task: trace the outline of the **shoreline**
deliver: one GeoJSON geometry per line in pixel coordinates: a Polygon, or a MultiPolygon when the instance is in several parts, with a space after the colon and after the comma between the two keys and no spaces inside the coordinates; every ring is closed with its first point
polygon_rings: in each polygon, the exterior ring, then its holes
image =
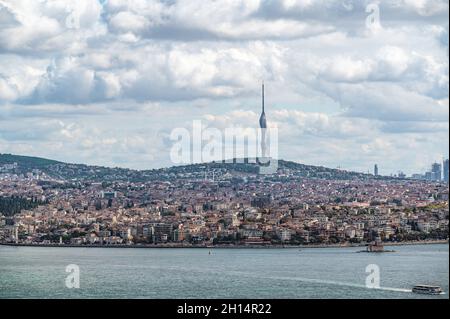
{"type": "MultiPolygon", "coordinates": [[[[143,249],[147,248],[152,249],[181,249],[185,248],[206,249],[306,249],[329,248],[351,248],[366,247],[369,243],[353,244],[328,244],[295,245],[221,245],[212,246],[204,245],[185,245],[181,244],[169,245],[154,244],[138,245],[85,245],[63,244],[36,244],[14,243],[0,243],[0,246],[21,247],[34,247],[57,248],[128,248],[126,249],[134,248],[143,249]]],[[[424,241],[415,241],[393,242],[388,242],[382,244],[385,246],[397,246],[420,245],[445,244],[449,244],[449,240],[426,240],[424,241]]]]}

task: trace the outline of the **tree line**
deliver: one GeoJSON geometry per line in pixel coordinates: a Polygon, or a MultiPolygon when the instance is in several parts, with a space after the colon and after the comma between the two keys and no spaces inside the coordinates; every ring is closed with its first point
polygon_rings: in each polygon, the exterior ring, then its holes
{"type": "Polygon", "coordinates": [[[5,197],[0,196],[0,214],[7,216],[12,216],[19,213],[23,210],[30,210],[35,208],[40,205],[45,204],[45,202],[38,199],[38,198],[34,197],[30,199],[25,198],[17,196],[5,197]]]}

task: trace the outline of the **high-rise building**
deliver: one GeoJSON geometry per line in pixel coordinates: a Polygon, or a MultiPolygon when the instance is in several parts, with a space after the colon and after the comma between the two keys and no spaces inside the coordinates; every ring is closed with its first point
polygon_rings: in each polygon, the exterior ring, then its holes
{"type": "Polygon", "coordinates": [[[442,179],[442,165],[439,163],[434,163],[433,162],[431,171],[432,179],[432,180],[437,181],[441,181],[442,179]]]}
{"type": "Polygon", "coordinates": [[[447,160],[444,160],[443,164],[444,180],[446,183],[449,183],[449,159],[445,159],[447,160]]]}
{"type": "Polygon", "coordinates": [[[379,175],[378,166],[376,163],[374,166],[374,175],[377,176],[379,175]]]}

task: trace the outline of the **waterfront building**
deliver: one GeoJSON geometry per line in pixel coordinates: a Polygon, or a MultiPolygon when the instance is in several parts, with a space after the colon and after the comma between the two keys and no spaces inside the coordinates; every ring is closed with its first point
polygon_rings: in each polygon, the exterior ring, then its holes
{"type": "Polygon", "coordinates": [[[152,238],[153,243],[166,242],[167,242],[169,238],[173,238],[172,232],[173,230],[172,224],[166,223],[157,223],[153,225],[152,238]]]}
{"type": "Polygon", "coordinates": [[[282,229],[280,232],[280,237],[281,241],[286,242],[286,241],[290,241],[291,239],[291,231],[288,229],[282,229]]]}
{"type": "Polygon", "coordinates": [[[185,240],[185,233],[184,226],[181,224],[180,224],[177,229],[176,228],[173,232],[173,241],[176,242],[181,242],[185,240]]]}

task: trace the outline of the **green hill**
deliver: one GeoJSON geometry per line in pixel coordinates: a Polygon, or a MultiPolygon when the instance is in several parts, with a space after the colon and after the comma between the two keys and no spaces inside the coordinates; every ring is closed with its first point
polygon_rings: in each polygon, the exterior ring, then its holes
{"type": "Polygon", "coordinates": [[[0,154],[0,165],[16,163],[23,168],[32,169],[40,169],[45,168],[51,165],[58,164],[62,163],[57,161],[36,157],[22,156],[18,155],[6,154],[0,154]]]}
{"type": "MultiPolygon", "coordinates": [[[[70,164],[42,158],[22,156],[7,154],[0,154],[0,171],[3,164],[18,164],[15,168],[9,170],[9,173],[21,174],[25,174],[33,170],[37,169],[51,177],[61,180],[69,180],[105,182],[128,181],[138,182],[159,181],[169,181],[175,178],[180,179],[204,178],[206,172],[210,172],[214,171],[217,176],[225,174],[236,176],[258,174],[259,168],[258,164],[244,163],[232,163],[214,162],[210,163],[196,164],[149,170],[137,170],[122,168],[115,168],[77,164],[70,164]]],[[[387,177],[376,177],[366,174],[301,164],[289,161],[278,160],[278,174],[266,177],[272,180],[281,182],[293,178],[314,178],[334,180],[385,178],[387,177]],[[290,177],[286,178],[286,172],[288,172],[290,177]]]]}

